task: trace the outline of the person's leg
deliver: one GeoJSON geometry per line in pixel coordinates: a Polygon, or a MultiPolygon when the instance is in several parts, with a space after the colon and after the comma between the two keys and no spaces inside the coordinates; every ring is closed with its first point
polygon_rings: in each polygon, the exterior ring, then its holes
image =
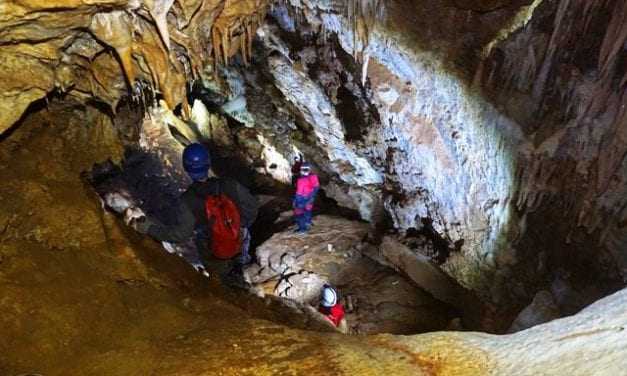
{"type": "Polygon", "coordinates": [[[296,232],[302,232],[306,230],[306,225],[304,213],[305,212],[304,208],[295,207],[294,210],[294,220],[297,225],[297,229],[296,232]]]}
{"type": "Polygon", "coordinates": [[[307,209],[304,214],[304,219],[306,228],[309,229],[311,226],[312,222],[312,218],[313,214],[312,213],[312,209],[307,209]]]}
{"type": "Polygon", "coordinates": [[[247,227],[242,227],[240,230],[241,235],[242,239],[241,252],[241,259],[240,259],[242,264],[245,265],[251,262],[251,257],[249,253],[250,244],[251,238],[250,231],[247,227]]]}
{"type": "Polygon", "coordinates": [[[204,267],[206,273],[212,277],[218,277],[223,283],[230,269],[230,260],[222,260],[214,257],[211,248],[211,241],[208,232],[198,231],[200,232],[196,232],[195,242],[199,257],[201,262],[204,267]]]}
{"type": "Polygon", "coordinates": [[[307,231],[307,222],[306,217],[304,212],[296,216],[297,230],[297,232],[303,232],[307,231]]]}
{"type": "Polygon", "coordinates": [[[239,257],[228,262],[228,269],[221,279],[224,284],[231,287],[244,288],[249,287],[244,278],[243,273],[245,266],[250,263],[252,258],[249,252],[251,236],[248,228],[243,227],[240,228],[241,244],[241,253],[239,257]]]}
{"type": "Polygon", "coordinates": [[[204,266],[205,270],[209,270],[210,262],[212,257],[210,249],[210,240],[209,235],[207,230],[199,228],[195,230],[194,235],[194,241],[197,251],[199,259],[203,266],[204,266]]]}

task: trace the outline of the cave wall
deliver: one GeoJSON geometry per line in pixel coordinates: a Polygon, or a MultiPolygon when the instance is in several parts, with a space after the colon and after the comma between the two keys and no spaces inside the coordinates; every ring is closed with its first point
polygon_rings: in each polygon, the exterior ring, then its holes
{"type": "Polygon", "coordinates": [[[285,324],[298,325],[294,312],[273,310],[261,300],[224,291],[216,279],[207,279],[178,256],[166,254],[160,244],[135,232],[112,213],[104,210],[97,195],[80,173],[108,159],[118,162],[123,158],[124,145],[108,114],[76,102],[55,102],[46,107],[29,109],[29,113],[8,137],[0,142],[0,303],[0,374],[91,375],[272,375],[288,373],[305,374],[344,374],[393,371],[397,374],[422,375],[422,367],[408,360],[400,362],[395,350],[373,343],[369,345],[337,335],[289,328],[285,324]]]}
{"type": "MultiPolygon", "coordinates": [[[[493,302],[514,296],[529,298],[543,284],[550,283],[556,273],[584,282],[606,278],[601,287],[609,290],[625,273],[625,121],[625,6],[616,1],[404,1],[274,1],[270,22],[258,28],[267,9],[266,1],[99,1],[87,2],[5,1],[0,26],[0,57],[6,70],[0,77],[0,129],[5,130],[17,123],[27,105],[38,98],[69,98],[86,103],[105,103],[113,115],[123,97],[139,106],[168,114],[166,123],[152,129],[153,121],[145,121],[139,142],[144,148],[164,134],[175,143],[167,127],[174,127],[188,139],[215,138],[206,128],[189,126],[168,111],[178,107],[183,118],[199,119],[187,102],[188,82],[199,82],[221,100],[210,112],[230,116],[230,129],[225,130],[225,120],[207,112],[208,125],[222,130],[222,143],[242,154],[258,171],[287,184],[291,159],[302,152],[312,160],[321,176],[327,195],[375,224],[389,218],[401,232],[429,225],[453,251],[442,267],[460,281],[493,302]]],[[[164,151],[166,163],[178,165],[179,143],[164,151]]]]}
{"type": "Polygon", "coordinates": [[[470,7],[432,2],[413,4],[402,1],[385,2],[385,16],[370,22],[345,14],[343,9],[326,3],[289,1],[273,6],[272,21],[261,30],[256,62],[260,66],[258,74],[244,76],[250,87],[273,86],[263,94],[268,109],[254,108],[255,96],[247,93],[250,115],[264,125],[256,129],[288,162],[297,150],[305,150],[323,176],[325,191],[342,205],[358,210],[364,219],[378,221],[383,207],[398,229],[422,228],[425,220],[449,245],[452,253],[442,267],[463,283],[492,301],[527,299],[559,277],[567,279],[582,289],[594,281],[593,297],[617,287],[624,262],[624,145],[624,54],[623,7],[617,2],[529,1],[470,7]],[[359,116],[346,118],[342,96],[349,95],[359,116]],[[280,122],[267,114],[280,113],[280,122]]]}
{"type": "MultiPolygon", "coordinates": [[[[442,43],[441,51],[421,50],[437,42],[409,37],[399,32],[402,27],[375,22],[368,33],[359,34],[343,12],[317,3],[275,5],[272,12],[273,20],[261,30],[256,63],[257,74],[241,73],[247,84],[248,110],[257,121],[255,131],[260,133],[290,161],[295,150],[304,151],[322,175],[325,192],[341,204],[358,211],[364,219],[374,222],[381,221],[385,210],[396,228],[403,230],[422,228],[424,219],[431,220],[434,229],[457,248],[458,253],[445,265],[449,272],[469,287],[489,292],[499,250],[507,240],[506,231],[512,216],[509,198],[514,182],[514,150],[523,136],[518,126],[467,85],[469,75],[454,68],[468,53],[467,49],[460,49],[457,36],[468,28],[466,24],[445,36],[451,43],[442,43]],[[260,95],[256,88],[266,84],[274,87],[260,95]],[[255,107],[254,102],[268,103],[265,108],[255,107]],[[343,102],[351,102],[354,106],[345,110],[343,102]],[[275,119],[267,114],[289,114],[275,119]],[[456,53],[451,61],[443,59],[456,53]]],[[[475,36],[477,40],[487,42],[499,30],[495,26],[494,31],[475,36]]],[[[510,17],[510,11],[500,14],[501,24],[506,24],[510,17]]],[[[427,3],[423,12],[433,11],[434,3],[427,3]]],[[[408,11],[406,4],[389,12],[408,11]]],[[[477,21],[471,16],[468,23],[477,21]]]]}
{"type": "Polygon", "coordinates": [[[450,374],[564,375],[619,374],[625,367],[625,326],[627,322],[627,291],[621,291],[594,304],[579,314],[512,335],[499,336],[465,332],[442,332],[410,336],[349,336],[298,330],[262,319],[259,315],[290,323],[294,315],[271,312],[265,302],[222,290],[219,284],[202,276],[177,256],[166,254],[157,243],[132,231],[113,215],[103,210],[97,197],[78,172],[108,158],[121,159],[123,148],[120,135],[105,112],[67,101],[32,111],[0,146],[0,275],[1,307],[0,326],[0,373],[9,375],[28,374],[53,374],[115,375],[144,374],[173,375],[223,374],[229,375],[322,374],[346,375],[361,374],[431,375],[435,373],[450,374]]]}
{"type": "MultiPolygon", "coordinates": [[[[625,230],[624,5],[617,1],[404,1],[389,1],[387,19],[375,21],[352,18],[329,2],[291,1],[291,8],[276,5],[274,25],[300,37],[288,42],[280,31],[263,30],[257,52],[247,50],[235,69],[241,78],[231,79],[222,111],[239,122],[223,141],[245,153],[252,165],[284,182],[291,157],[301,151],[313,156],[329,194],[374,222],[373,209],[382,205],[400,230],[421,226],[422,218],[432,218],[434,229],[457,248],[442,268],[494,302],[533,295],[535,288],[559,276],[593,286],[604,274],[614,281],[621,271],[625,230]],[[351,98],[360,117],[347,117],[342,98],[351,98]],[[257,53],[267,65],[248,70],[245,63],[257,53]],[[328,46],[316,44],[321,26],[328,46]],[[301,49],[298,39],[314,41],[301,49]],[[248,101],[242,113],[242,96],[248,101]]],[[[121,158],[122,148],[108,113],[129,89],[129,66],[137,76],[136,100],[164,98],[141,128],[140,141],[147,147],[164,145],[163,160],[179,167],[180,149],[168,127],[189,130],[168,109],[182,102],[188,69],[177,70],[158,22],[176,26],[166,32],[176,34],[192,16],[182,5],[223,6],[226,25],[237,25],[234,5],[252,15],[261,3],[178,1],[172,14],[145,1],[3,1],[0,57],[4,70],[0,76],[1,130],[14,126],[0,137],[0,286],[3,291],[0,348],[0,373],[51,372],[187,374],[226,372],[245,374],[292,372],[429,374],[435,371],[519,374],[619,374],[624,368],[625,291],[616,294],[573,317],[507,337],[460,333],[398,338],[387,336],[354,339],[300,332],[251,317],[177,259],[163,254],[158,245],[123,228],[111,214],[103,214],[99,203],[77,173],[109,157],[121,158]],[[129,17],[142,26],[132,34],[132,65],[124,65],[124,48],[96,36],[129,17]],[[29,112],[42,111],[16,122],[30,101],[45,97],[62,97],[66,104],[38,102],[29,112]],[[93,99],[108,103],[109,109],[83,105],[93,99]]],[[[226,64],[245,44],[247,38],[221,40],[205,54],[226,64]]],[[[174,53],[175,58],[197,58],[201,51],[174,53]]],[[[202,28],[203,38],[224,36],[202,28]]],[[[214,118],[209,125],[224,127],[223,119],[214,118]]],[[[217,84],[206,74],[208,85],[217,84]]]]}
{"type": "Polygon", "coordinates": [[[537,268],[565,268],[576,274],[576,279],[589,284],[596,278],[626,279],[626,229],[627,149],[625,134],[627,127],[625,88],[627,77],[625,68],[627,32],[627,7],[621,1],[544,1],[537,9],[528,25],[495,46],[477,71],[475,83],[489,99],[518,124],[524,135],[524,143],[519,145],[516,164],[516,185],[512,196],[520,221],[514,230],[518,234],[514,243],[516,258],[534,261],[537,268]]]}

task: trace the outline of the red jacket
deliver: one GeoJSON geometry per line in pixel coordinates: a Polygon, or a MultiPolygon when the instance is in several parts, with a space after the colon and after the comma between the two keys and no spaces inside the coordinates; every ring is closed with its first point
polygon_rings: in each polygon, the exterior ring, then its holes
{"type": "Polygon", "coordinates": [[[312,174],[307,176],[300,176],[297,181],[296,186],[296,192],[294,200],[294,207],[298,213],[295,214],[302,214],[303,209],[310,211],[313,209],[313,203],[316,195],[320,187],[319,180],[316,174],[312,174]]]}
{"type": "Polygon", "coordinates": [[[297,185],[296,194],[297,196],[301,196],[306,198],[310,198],[314,194],[316,193],[320,186],[318,177],[314,174],[311,174],[307,176],[300,176],[297,181],[297,185]]]}
{"type": "Polygon", "coordinates": [[[334,306],[329,308],[320,306],[319,310],[323,315],[337,327],[339,326],[341,322],[345,315],[344,307],[339,303],[334,306]]]}

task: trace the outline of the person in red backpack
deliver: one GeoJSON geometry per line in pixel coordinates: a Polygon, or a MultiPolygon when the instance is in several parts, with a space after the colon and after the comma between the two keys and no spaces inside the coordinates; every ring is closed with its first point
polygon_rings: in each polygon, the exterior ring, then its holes
{"type": "Polygon", "coordinates": [[[247,264],[252,260],[249,253],[250,239],[250,228],[257,216],[258,206],[257,200],[248,189],[233,179],[209,177],[209,170],[211,166],[211,158],[206,148],[202,144],[192,143],[185,148],[183,154],[183,166],[193,182],[180,197],[181,203],[177,214],[178,224],[173,226],[166,226],[153,219],[145,217],[132,223],[138,231],[148,234],[159,241],[182,242],[194,238],[201,262],[206,268],[212,258],[223,260],[233,258],[236,254],[241,253],[240,264],[247,264]]]}
{"type": "Polygon", "coordinates": [[[300,169],[300,175],[296,183],[296,191],[293,203],[295,219],[297,224],[297,228],[296,232],[301,233],[307,232],[311,226],[312,222],[312,215],[314,202],[318,191],[320,187],[318,176],[311,172],[311,165],[307,162],[303,162],[300,169]]]}
{"type": "Polygon", "coordinates": [[[323,286],[321,300],[319,308],[319,312],[323,314],[327,320],[331,322],[335,327],[339,327],[343,320],[345,315],[345,311],[343,305],[338,302],[337,290],[326,284],[323,286]]]}

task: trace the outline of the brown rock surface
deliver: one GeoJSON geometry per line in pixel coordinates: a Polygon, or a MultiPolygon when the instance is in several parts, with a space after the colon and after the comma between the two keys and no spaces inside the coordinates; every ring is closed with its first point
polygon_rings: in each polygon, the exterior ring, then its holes
{"type": "Polygon", "coordinates": [[[487,375],[617,375],[625,369],[625,337],[627,294],[624,290],[593,305],[580,314],[507,336],[493,336],[474,333],[438,333],[416,336],[348,336],[301,331],[261,319],[259,315],[288,323],[291,316],[267,310],[250,296],[226,293],[214,282],[208,282],[177,257],[165,254],[156,244],[125,229],[111,215],[103,214],[99,203],[80,178],[78,172],[109,156],[119,157],[120,149],[109,123],[96,111],[85,112],[81,107],[64,107],[30,117],[0,144],[0,280],[0,333],[0,374],[12,375],[31,373],[50,375],[127,375],[131,374],[186,375],[267,375],[278,374],[313,375],[487,375]]]}
{"type": "Polygon", "coordinates": [[[253,264],[245,270],[245,277],[261,294],[266,294],[317,307],[322,287],[326,283],[336,286],[343,297],[342,301],[348,309],[347,320],[351,333],[389,333],[406,334],[443,329],[452,317],[446,305],[438,301],[414,285],[411,280],[394,272],[391,268],[383,266],[366,257],[358,250],[362,240],[370,230],[367,224],[336,217],[324,216],[315,216],[314,225],[307,234],[295,234],[290,230],[276,234],[257,249],[257,264],[253,264]]]}

